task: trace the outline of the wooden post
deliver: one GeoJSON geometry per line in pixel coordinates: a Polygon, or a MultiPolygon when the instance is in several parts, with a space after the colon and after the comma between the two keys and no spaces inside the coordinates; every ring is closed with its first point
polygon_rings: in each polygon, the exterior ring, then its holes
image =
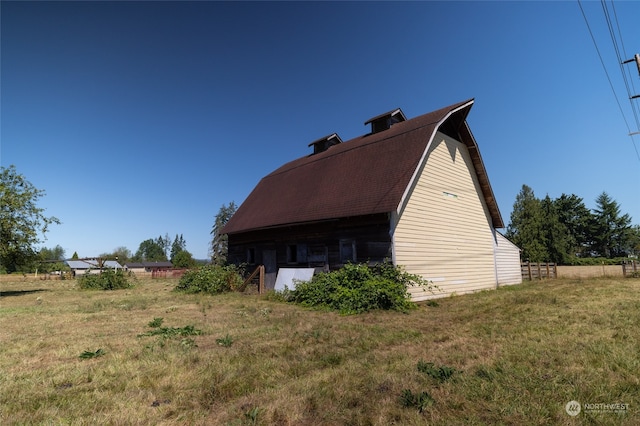
{"type": "Polygon", "coordinates": [[[550,275],[549,262],[546,262],[546,278],[549,279],[550,279],[550,275]]]}
{"type": "Polygon", "coordinates": [[[528,272],[529,279],[530,281],[532,280],[532,276],[531,263],[530,261],[527,262],[528,272]]]}
{"type": "Polygon", "coordinates": [[[541,266],[540,262],[537,263],[538,279],[540,280],[542,279],[541,270],[541,266]]]}
{"type": "Polygon", "coordinates": [[[259,268],[260,272],[259,273],[259,294],[263,294],[265,292],[264,285],[265,269],[264,265],[260,265],[259,268]]]}

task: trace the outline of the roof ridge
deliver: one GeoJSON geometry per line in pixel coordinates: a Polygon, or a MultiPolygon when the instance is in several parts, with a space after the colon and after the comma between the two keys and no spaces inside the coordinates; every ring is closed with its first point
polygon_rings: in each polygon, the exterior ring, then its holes
{"type": "Polygon", "coordinates": [[[286,163],[262,178],[264,179],[279,175],[316,162],[334,157],[356,149],[362,148],[377,143],[383,142],[391,138],[418,130],[437,123],[447,115],[444,111],[452,111],[474,100],[473,98],[447,106],[441,108],[406,120],[398,123],[393,126],[395,129],[408,126],[410,122],[415,122],[424,117],[437,114],[442,116],[431,121],[414,127],[411,127],[404,131],[397,133],[389,133],[385,132],[375,133],[367,133],[350,139],[340,144],[338,153],[334,148],[330,154],[328,150],[318,154],[303,156],[286,163]],[[380,135],[380,137],[374,138],[367,143],[353,145],[352,143],[374,135],[380,135]],[[300,162],[300,164],[290,167],[286,166],[296,162],[300,162]],[[305,159],[309,161],[300,161],[305,159]]]}
{"type": "Polygon", "coordinates": [[[346,146],[351,142],[355,142],[357,138],[361,140],[364,138],[372,135],[371,133],[365,134],[354,138],[344,143],[339,152],[335,151],[329,154],[320,156],[319,154],[312,156],[308,156],[300,157],[280,167],[273,172],[264,177],[265,178],[282,174],[313,163],[331,158],[348,152],[375,144],[380,143],[397,136],[412,132],[437,123],[439,120],[434,121],[426,124],[411,128],[399,133],[389,134],[382,138],[376,138],[367,142],[353,146],[346,146]],[[288,164],[296,162],[304,159],[308,159],[310,160],[292,167],[284,169],[288,164]]]}

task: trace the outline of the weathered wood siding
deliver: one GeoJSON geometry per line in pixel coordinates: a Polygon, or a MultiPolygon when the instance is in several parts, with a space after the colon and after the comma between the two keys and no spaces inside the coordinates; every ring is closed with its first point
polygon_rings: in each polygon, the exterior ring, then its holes
{"type": "Polygon", "coordinates": [[[378,214],[307,224],[302,224],[229,235],[229,262],[237,264],[247,263],[250,270],[256,265],[264,263],[263,253],[267,250],[275,251],[276,259],[276,268],[287,267],[315,267],[318,271],[334,270],[341,267],[347,262],[380,262],[391,258],[391,239],[389,231],[389,214],[378,214]],[[249,262],[248,255],[249,250],[255,255],[253,262],[249,262]],[[295,259],[292,258],[291,251],[295,245],[295,259]],[[354,256],[347,259],[349,255],[354,256]]]}
{"type": "Polygon", "coordinates": [[[417,301],[434,297],[442,297],[453,293],[460,294],[485,289],[496,288],[497,281],[494,251],[494,233],[487,208],[466,146],[450,137],[438,132],[428,150],[425,162],[406,198],[405,205],[398,215],[393,236],[394,262],[405,267],[408,272],[419,274],[436,284],[442,290],[434,295],[410,288],[413,299],[417,301]]]}
{"type": "Polygon", "coordinates": [[[522,277],[520,263],[520,249],[500,233],[496,232],[496,246],[495,250],[496,256],[496,263],[498,282],[498,286],[518,284],[522,283],[522,277]]]}

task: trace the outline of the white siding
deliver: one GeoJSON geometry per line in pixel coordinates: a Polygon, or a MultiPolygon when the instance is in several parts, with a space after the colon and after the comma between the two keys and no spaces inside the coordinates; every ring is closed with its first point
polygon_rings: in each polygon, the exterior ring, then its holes
{"type": "Polygon", "coordinates": [[[432,281],[442,290],[434,295],[415,289],[409,288],[415,301],[454,294],[460,294],[479,290],[496,288],[497,281],[494,248],[494,232],[481,190],[466,145],[438,132],[428,149],[424,165],[408,195],[406,204],[397,217],[393,236],[395,264],[404,266],[407,272],[418,274],[432,281]]]}
{"type": "Polygon", "coordinates": [[[496,259],[498,282],[499,286],[503,285],[522,284],[522,276],[520,262],[520,249],[500,233],[496,233],[497,237],[496,242],[496,259]]]}

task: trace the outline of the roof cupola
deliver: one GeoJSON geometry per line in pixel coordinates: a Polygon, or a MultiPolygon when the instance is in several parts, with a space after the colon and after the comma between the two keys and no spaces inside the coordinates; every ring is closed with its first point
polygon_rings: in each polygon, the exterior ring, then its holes
{"type": "Polygon", "coordinates": [[[332,146],[342,143],[341,139],[336,132],[310,143],[308,146],[314,146],[314,151],[312,155],[318,154],[327,150],[332,146]]]}
{"type": "Polygon", "coordinates": [[[388,129],[394,124],[408,120],[400,108],[384,113],[370,119],[364,123],[366,125],[371,123],[371,133],[374,134],[388,129]]]}

